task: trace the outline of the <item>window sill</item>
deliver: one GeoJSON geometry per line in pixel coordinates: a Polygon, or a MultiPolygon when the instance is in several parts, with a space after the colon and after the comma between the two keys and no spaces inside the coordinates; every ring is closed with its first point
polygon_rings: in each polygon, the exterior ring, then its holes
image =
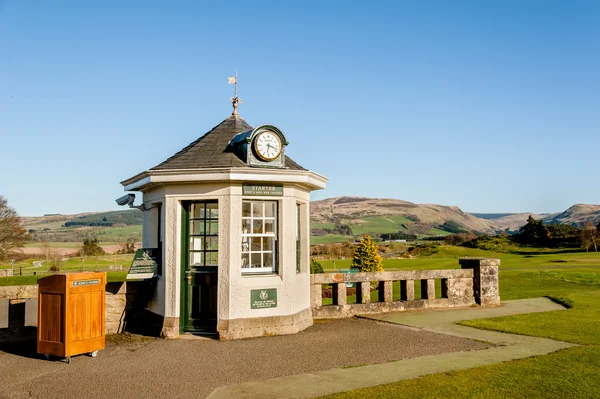
{"type": "Polygon", "coordinates": [[[279,273],[275,272],[265,272],[247,273],[243,273],[242,271],[242,277],[250,277],[257,276],[261,277],[268,276],[279,276],[279,273]]]}

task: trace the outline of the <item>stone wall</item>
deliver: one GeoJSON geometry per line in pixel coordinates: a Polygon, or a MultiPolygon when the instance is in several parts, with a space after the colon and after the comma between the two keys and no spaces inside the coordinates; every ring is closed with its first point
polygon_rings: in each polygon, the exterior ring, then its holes
{"type": "Polygon", "coordinates": [[[316,274],[311,276],[311,307],[314,318],[342,318],[362,314],[434,308],[464,307],[479,304],[483,306],[500,304],[498,281],[498,267],[501,262],[497,259],[460,259],[462,269],[448,270],[425,270],[343,274],[339,273],[316,274]],[[354,283],[356,287],[356,304],[347,304],[347,283],[354,283]],[[323,284],[332,285],[332,305],[323,305],[323,284]],[[415,283],[418,279],[422,298],[415,300],[415,283]],[[393,282],[399,282],[400,293],[396,296],[399,300],[394,300],[393,282]],[[374,286],[378,292],[378,302],[371,302],[371,292],[374,286]],[[436,280],[439,280],[441,294],[436,297],[436,280]]]}
{"type": "MultiPolygon", "coordinates": [[[[30,338],[35,335],[37,328],[38,300],[38,286],[33,284],[28,286],[12,286],[0,287],[0,341],[12,341],[30,338]]],[[[139,302],[144,300],[146,289],[143,282],[120,282],[106,284],[106,300],[105,304],[106,314],[106,334],[118,333],[138,327],[139,321],[137,316],[144,308],[146,304],[139,302]]]]}

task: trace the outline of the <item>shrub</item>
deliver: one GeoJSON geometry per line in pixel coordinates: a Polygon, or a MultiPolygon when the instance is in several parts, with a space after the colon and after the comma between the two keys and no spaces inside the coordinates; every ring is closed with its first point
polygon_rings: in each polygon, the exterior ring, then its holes
{"type": "Polygon", "coordinates": [[[357,269],[361,272],[374,272],[383,271],[382,263],[382,259],[378,252],[377,244],[373,241],[369,235],[365,234],[361,240],[356,250],[352,261],[351,268],[357,269]]]}
{"type": "Polygon", "coordinates": [[[313,274],[324,273],[323,267],[322,266],[319,262],[312,258],[310,260],[310,273],[313,274]]]}

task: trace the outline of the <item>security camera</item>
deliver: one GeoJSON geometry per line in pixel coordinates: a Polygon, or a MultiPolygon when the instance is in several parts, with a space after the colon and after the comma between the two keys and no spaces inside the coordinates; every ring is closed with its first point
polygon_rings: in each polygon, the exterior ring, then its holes
{"type": "Polygon", "coordinates": [[[132,206],[135,200],[135,194],[127,194],[123,196],[117,199],[116,198],[116,202],[119,206],[123,206],[127,205],[132,206]]]}

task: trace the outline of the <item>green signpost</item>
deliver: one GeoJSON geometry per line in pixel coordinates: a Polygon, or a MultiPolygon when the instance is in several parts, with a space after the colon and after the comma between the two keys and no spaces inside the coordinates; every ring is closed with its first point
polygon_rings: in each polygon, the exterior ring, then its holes
{"type": "Polygon", "coordinates": [[[251,290],[251,309],[261,309],[268,308],[277,307],[277,289],[259,289],[257,290],[251,290]]]}
{"type": "Polygon", "coordinates": [[[131,266],[127,276],[127,280],[140,280],[153,278],[156,274],[158,265],[157,259],[158,251],[157,249],[138,249],[135,255],[131,266]]]}

